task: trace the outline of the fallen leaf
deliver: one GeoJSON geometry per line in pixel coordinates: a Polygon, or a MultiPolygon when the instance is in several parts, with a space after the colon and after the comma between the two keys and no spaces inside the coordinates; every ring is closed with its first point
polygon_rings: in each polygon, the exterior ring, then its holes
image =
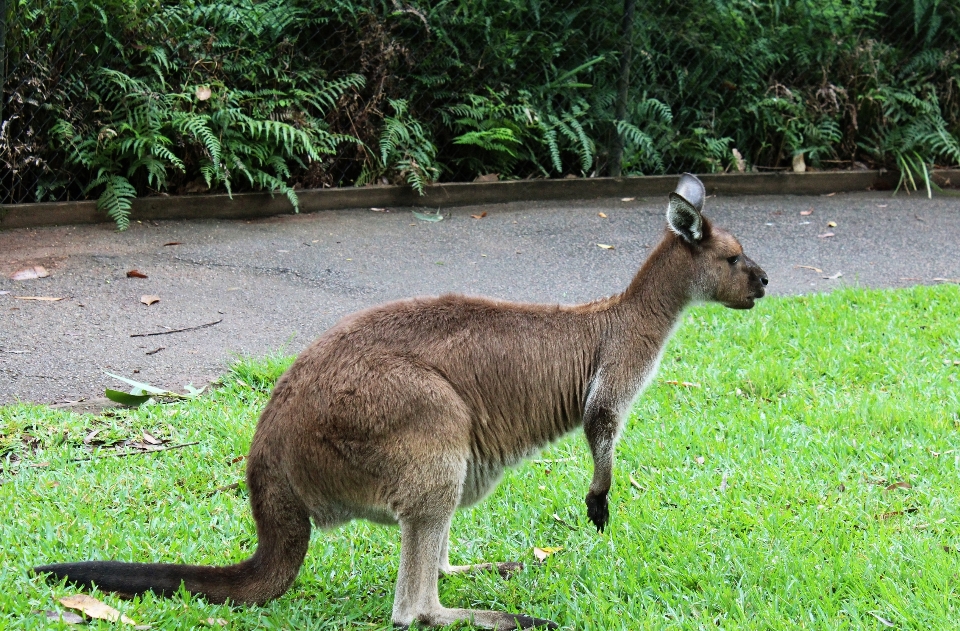
{"type": "Polygon", "coordinates": [[[206,619],[205,623],[210,626],[228,626],[228,621],[224,619],[220,618],[211,618],[206,619]]]}
{"type": "Polygon", "coordinates": [[[837,227],[837,223],[834,221],[830,221],[827,223],[827,227],[837,227]]]}
{"type": "Polygon", "coordinates": [[[85,436],[82,442],[87,445],[91,444],[91,443],[96,436],[101,430],[99,429],[94,429],[85,436]]]}
{"type": "Polygon", "coordinates": [[[117,610],[85,594],[80,594],[61,598],[59,602],[63,605],[69,608],[78,610],[90,617],[105,620],[114,623],[118,621],[124,624],[136,626],[136,622],[121,613],[117,610]]]}
{"type": "Polygon", "coordinates": [[[144,295],[140,297],[140,302],[148,306],[160,301],[159,296],[153,295],[144,295]]]}
{"type": "Polygon", "coordinates": [[[814,271],[819,274],[823,274],[823,270],[819,268],[811,266],[803,265],[795,265],[796,268],[804,269],[808,269],[814,271]]]}
{"type": "Polygon", "coordinates": [[[794,155],[792,161],[792,168],[793,172],[798,173],[804,173],[807,167],[806,166],[803,153],[799,153],[794,155]]]}
{"type": "Polygon", "coordinates": [[[57,622],[61,621],[66,624],[85,624],[85,619],[79,615],[69,611],[64,611],[60,612],[56,611],[45,611],[45,616],[48,620],[57,622]]]}
{"type": "Polygon", "coordinates": [[[893,483],[885,487],[884,491],[890,491],[898,489],[911,489],[912,485],[907,481],[898,481],[900,482],[893,483]]]}
{"type": "Polygon", "coordinates": [[[488,174],[480,175],[475,178],[474,182],[495,182],[499,181],[499,173],[490,173],[488,174]]]}
{"type": "Polygon", "coordinates": [[[444,217],[439,211],[436,213],[423,213],[416,211],[412,211],[412,214],[418,219],[423,221],[432,222],[438,222],[444,219],[444,217]]]}
{"type": "Polygon", "coordinates": [[[482,213],[478,214],[472,214],[471,217],[475,219],[481,219],[487,216],[487,212],[483,211],[482,213]]]}
{"type": "Polygon", "coordinates": [[[144,430],[143,435],[143,441],[152,445],[162,445],[163,441],[155,437],[144,430]]]}
{"type": "Polygon", "coordinates": [[[835,280],[841,277],[842,277],[842,273],[843,272],[839,271],[838,272],[832,275],[828,276],[824,276],[821,278],[825,279],[830,280],[835,280]]]}
{"type": "Polygon", "coordinates": [[[598,212],[598,216],[602,218],[607,218],[607,216],[606,214],[602,212],[598,212]]]}
{"type": "Polygon", "coordinates": [[[867,612],[872,616],[876,618],[880,623],[887,627],[895,627],[894,623],[888,620],[873,612],[867,612]]]}
{"type": "Polygon", "coordinates": [[[176,241],[172,241],[163,244],[164,247],[169,246],[174,246],[182,244],[182,242],[176,241]]]}
{"type": "Polygon", "coordinates": [[[695,460],[698,464],[703,465],[705,462],[705,457],[701,456],[699,456],[695,458],[695,460]]]}
{"type": "Polygon", "coordinates": [[[621,199],[622,202],[628,202],[633,201],[637,198],[633,197],[626,197],[621,199]]]}
{"type": "Polygon", "coordinates": [[[129,278],[138,278],[145,279],[149,277],[138,270],[134,269],[135,270],[130,270],[125,274],[129,278]]]}
{"type": "Polygon", "coordinates": [[[146,351],[145,355],[153,355],[165,349],[166,348],[162,346],[150,351],[146,351]]]}
{"type": "Polygon", "coordinates": [[[10,278],[17,281],[28,280],[47,277],[49,276],[49,272],[42,266],[37,265],[32,267],[26,268],[18,271],[11,275],[10,278]]]}
{"type": "Polygon", "coordinates": [[[941,278],[937,277],[939,278],[934,278],[931,280],[938,282],[943,282],[960,284],[960,278],[941,278]]]}
{"type": "Polygon", "coordinates": [[[808,216],[812,214],[813,214],[813,209],[807,209],[809,210],[801,211],[799,212],[800,216],[808,216]]]}
{"type": "Polygon", "coordinates": [[[137,407],[143,404],[151,398],[151,395],[137,394],[133,394],[108,388],[106,388],[104,392],[105,397],[114,402],[131,407],[137,407]]]}
{"type": "Polygon", "coordinates": [[[836,195],[836,192],[833,192],[828,194],[822,195],[825,197],[831,197],[836,195]]]}
{"type": "Polygon", "coordinates": [[[602,249],[608,250],[612,250],[615,249],[613,245],[603,244],[599,243],[596,245],[602,249]]]}
{"type": "Polygon", "coordinates": [[[876,206],[879,208],[885,208],[889,206],[886,204],[877,204],[876,206]]]}
{"type": "Polygon", "coordinates": [[[6,295],[10,293],[12,293],[8,290],[2,290],[4,291],[0,291],[0,295],[6,295]]]}
{"type": "Polygon", "coordinates": [[[880,514],[875,517],[879,520],[884,520],[889,519],[893,517],[902,516],[906,514],[910,514],[918,512],[919,509],[915,507],[911,507],[903,510],[892,511],[880,514]]]}
{"type": "Polygon", "coordinates": [[[26,296],[15,296],[15,299],[23,300],[40,301],[48,301],[50,302],[63,300],[63,297],[48,297],[26,296]]]}
{"type": "Polygon", "coordinates": [[[830,238],[835,236],[836,235],[832,232],[828,232],[817,235],[820,238],[830,238]]]}
{"type": "Polygon", "coordinates": [[[197,99],[201,101],[209,100],[212,95],[212,89],[208,86],[198,86],[195,92],[197,99]]]}
{"type": "MultiPolygon", "coordinates": [[[[385,208],[371,207],[370,210],[376,212],[390,212],[389,209],[385,208]]],[[[318,240],[313,241],[317,243],[318,240]]]]}
{"type": "Polygon", "coordinates": [[[702,386],[698,383],[684,381],[668,380],[663,382],[670,385],[674,385],[686,387],[694,387],[698,388],[702,386]]]}
{"type": "Polygon", "coordinates": [[[559,551],[563,549],[562,547],[534,547],[533,550],[535,556],[539,562],[543,562],[546,558],[559,551]]]}
{"type": "Polygon", "coordinates": [[[631,475],[630,474],[629,479],[630,484],[640,491],[645,491],[646,489],[631,475]]]}

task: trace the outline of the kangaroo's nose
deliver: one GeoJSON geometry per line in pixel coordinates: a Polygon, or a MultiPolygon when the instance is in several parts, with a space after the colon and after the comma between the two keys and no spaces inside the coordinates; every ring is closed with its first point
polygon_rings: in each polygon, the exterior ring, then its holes
{"type": "Polygon", "coordinates": [[[760,280],[763,286],[767,286],[768,284],[768,277],[764,274],[760,276],[760,280]]]}

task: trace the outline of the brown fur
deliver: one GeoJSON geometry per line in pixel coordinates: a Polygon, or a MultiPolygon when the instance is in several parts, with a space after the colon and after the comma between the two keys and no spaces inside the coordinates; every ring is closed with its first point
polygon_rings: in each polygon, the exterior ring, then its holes
{"type": "Polygon", "coordinates": [[[494,489],[504,471],[575,428],[583,426],[596,465],[586,500],[589,517],[601,531],[608,522],[607,495],[611,481],[614,447],[629,406],[655,372],[661,353],[684,308],[694,300],[713,300],[735,308],[750,308],[763,293],[767,275],[744,255],[736,239],[702,219],[703,190],[697,179],[686,175],[670,201],[669,230],[623,294],[580,306],[521,304],[455,295],[404,300],[374,307],[346,317],[308,347],[278,382],[257,426],[247,463],[247,480],[259,541],[255,555],[240,564],[223,568],[107,562],[66,563],[34,568],[78,584],[127,593],[174,593],[180,585],[213,601],[261,603],[283,594],[295,578],[308,548],[311,518],[318,527],[331,528],[356,517],[401,525],[402,544],[393,623],[440,625],[466,619],[486,628],[557,626],[547,620],[503,612],[444,608],[438,600],[437,574],[493,567],[509,572],[516,564],[450,566],[446,546],[454,509],[477,502],[494,489]]]}

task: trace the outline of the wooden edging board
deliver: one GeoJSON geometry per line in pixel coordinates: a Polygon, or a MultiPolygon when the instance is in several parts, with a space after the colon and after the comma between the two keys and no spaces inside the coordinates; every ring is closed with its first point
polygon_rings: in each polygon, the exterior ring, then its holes
{"type": "MultiPolygon", "coordinates": [[[[438,208],[523,201],[551,201],[616,197],[662,196],[673,190],[677,180],[677,175],[610,178],[574,178],[438,184],[428,187],[422,197],[408,187],[386,186],[349,187],[297,191],[301,212],[374,207],[417,207],[438,208]]],[[[761,194],[774,195],[782,194],[805,195],[893,188],[899,175],[891,171],[861,170],[857,171],[824,171],[801,173],[788,172],[699,175],[710,194],[729,195],[761,194]]],[[[220,194],[209,195],[155,196],[134,200],[132,219],[237,219],[265,217],[293,212],[285,196],[266,193],[247,193],[230,196],[220,194]]],[[[97,209],[95,200],[74,202],[40,203],[0,206],[0,230],[68,224],[100,223],[110,220],[97,209]]],[[[960,186],[960,170],[939,170],[934,172],[934,181],[941,186],[960,186]]]]}

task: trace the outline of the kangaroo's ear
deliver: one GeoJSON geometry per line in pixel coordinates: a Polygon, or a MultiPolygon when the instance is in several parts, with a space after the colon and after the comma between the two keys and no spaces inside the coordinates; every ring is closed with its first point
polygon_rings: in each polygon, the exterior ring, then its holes
{"type": "Polygon", "coordinates": [[[675,193],[683,198],[699,212],[702,212],[705,198],[705,188],[702,182],[695,176],[688,173],[681,174],[675,193]]]}
{"type": "Polygon", "coordinates": [[[690,174],[683,174],[680,179],[676,191],[670,194],[667,218],[670,229],[690,244],[698,242],[703,238],[703,218],[700,213],[705,199],[705,188],[698,178],[690,174]]]}

